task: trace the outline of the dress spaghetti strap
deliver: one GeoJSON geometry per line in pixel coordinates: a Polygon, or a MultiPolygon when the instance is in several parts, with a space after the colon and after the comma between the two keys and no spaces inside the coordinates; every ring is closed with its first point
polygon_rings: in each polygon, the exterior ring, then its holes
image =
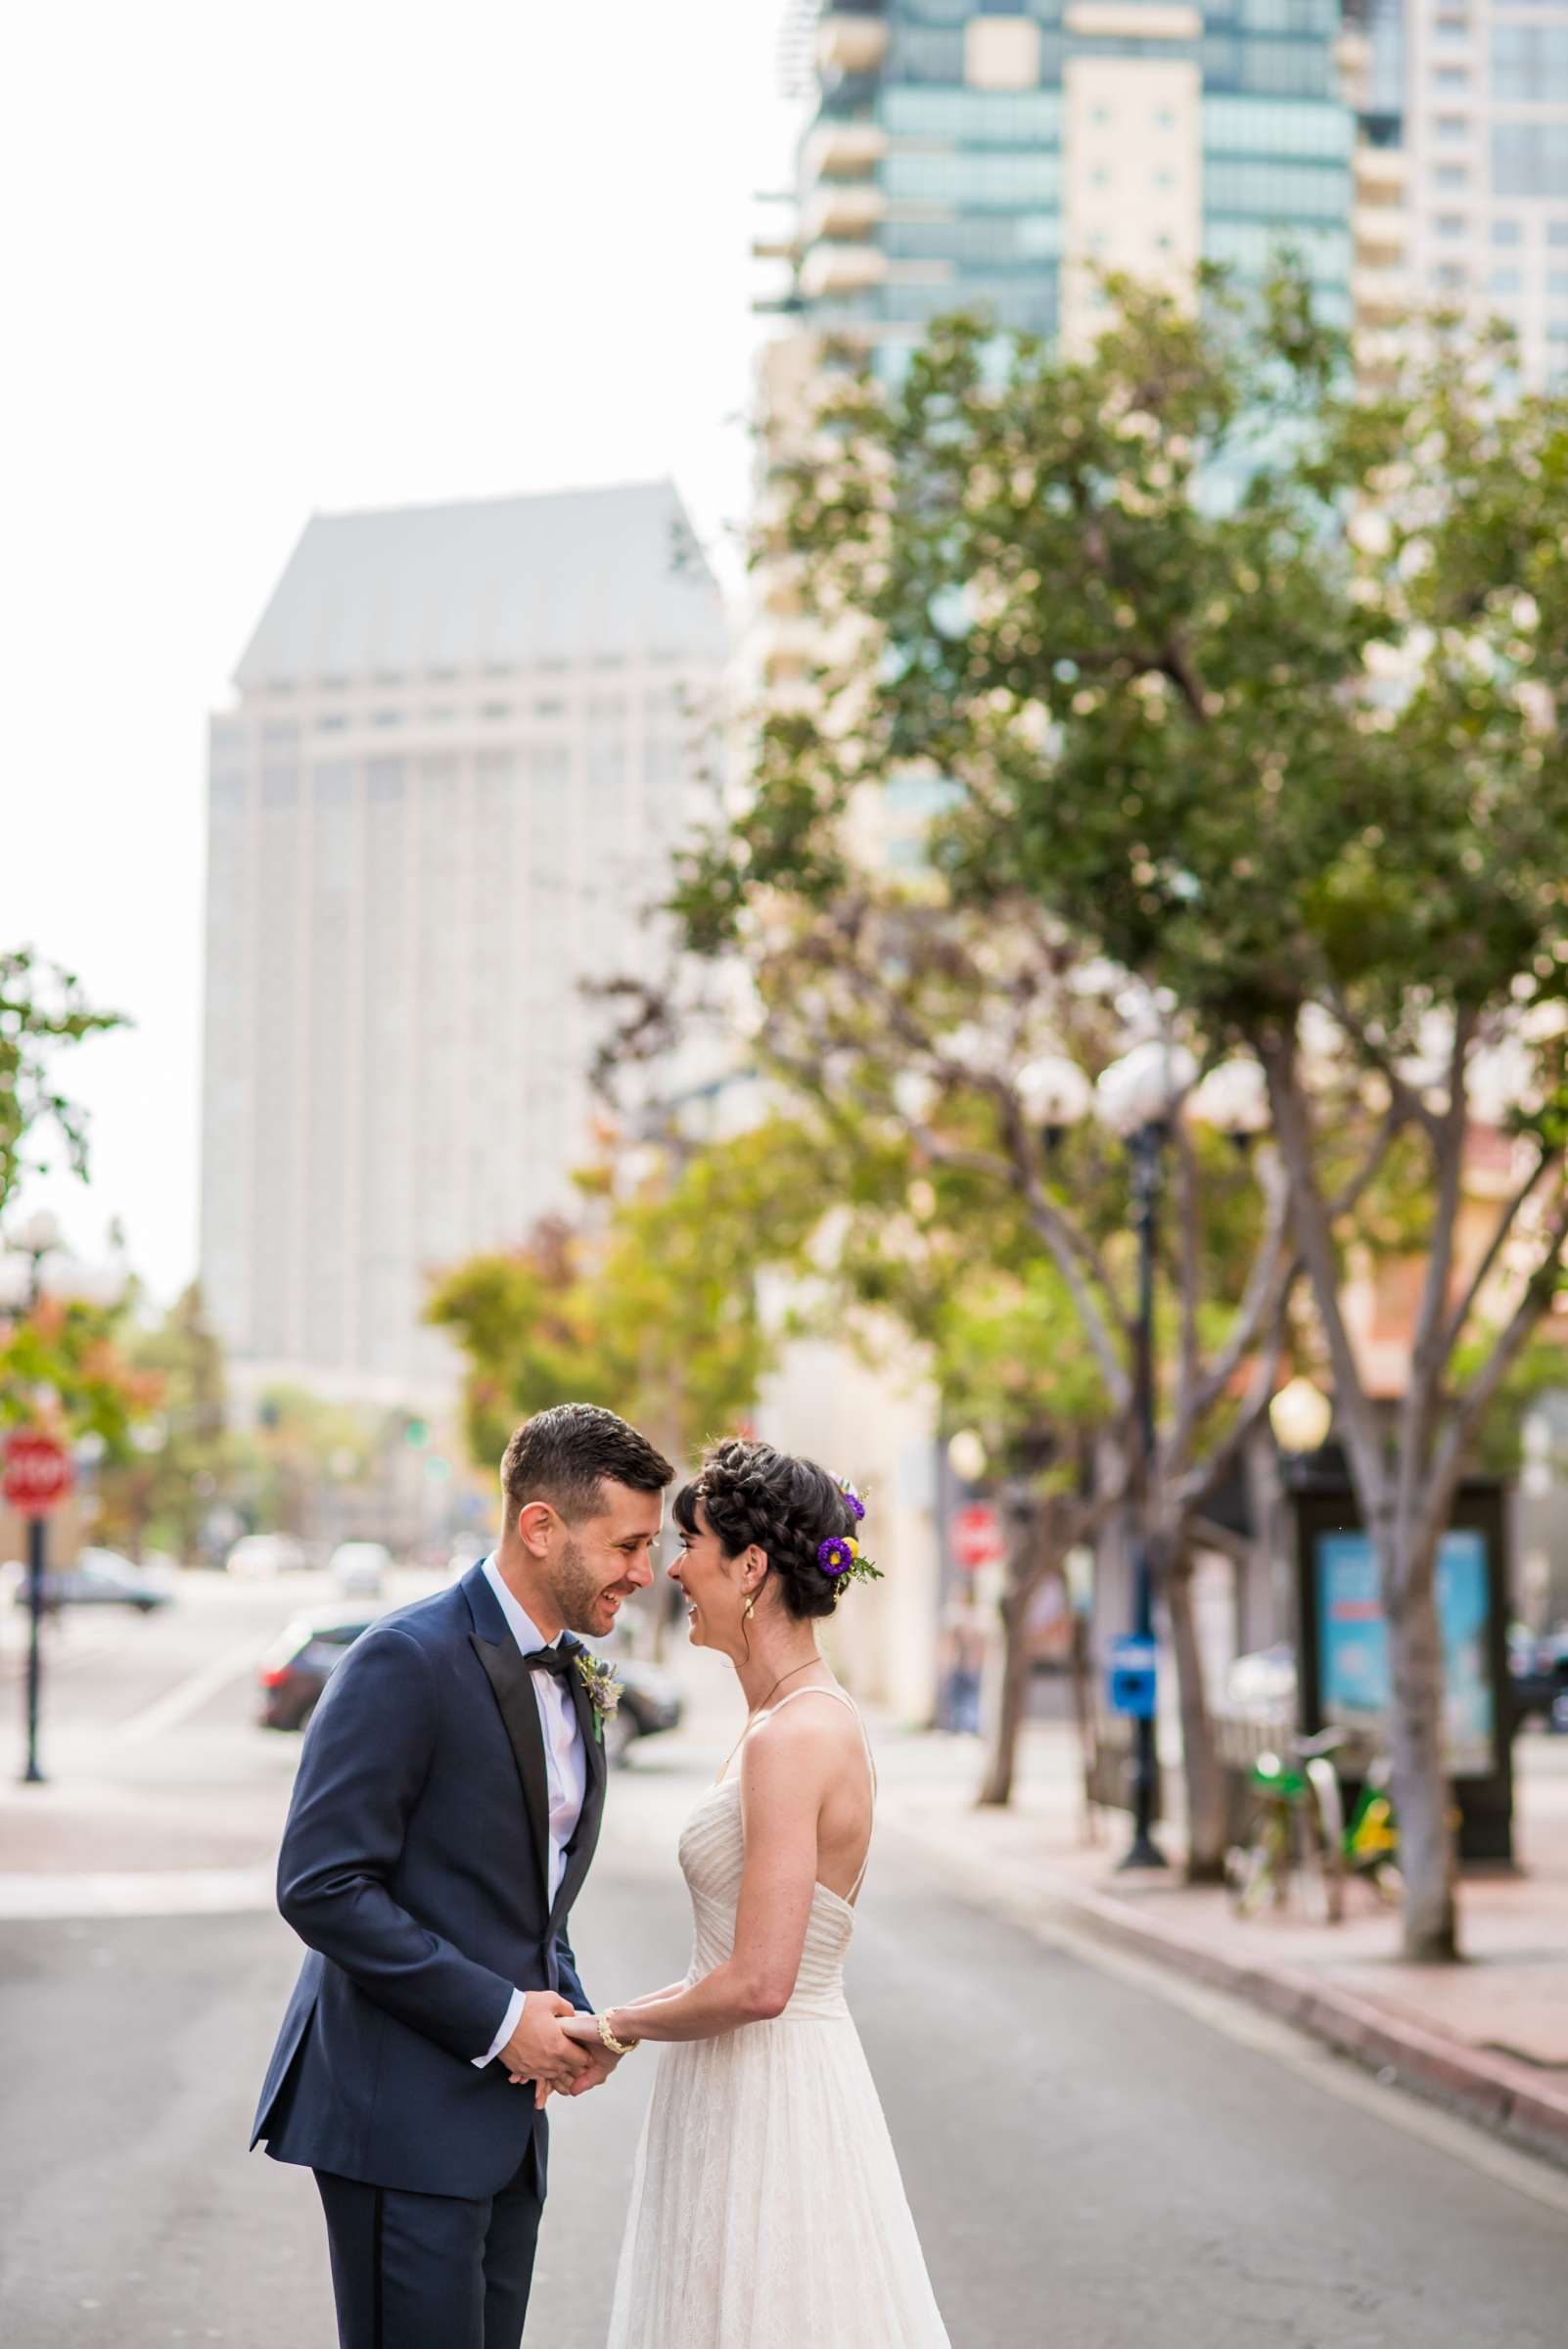
{"type": "MultiPolygon", "coordinates": [[[[858,1708],[845,1691],[835,1686],[813,1684],[792,1691],[761,1716],[753,1726],[754,1729],[797,1698],[816,1695],[828,1697],[845,1705],[853,1714],[860,1732],[871,1781],[874,1814],[878,1788],[876,1767],[864,1722],[858,1708]]],[[[870,1857],[870,1839],[859,1869],[849,1894],[842,1897],[853,1907],[863,1882],[870,1857]]]]}

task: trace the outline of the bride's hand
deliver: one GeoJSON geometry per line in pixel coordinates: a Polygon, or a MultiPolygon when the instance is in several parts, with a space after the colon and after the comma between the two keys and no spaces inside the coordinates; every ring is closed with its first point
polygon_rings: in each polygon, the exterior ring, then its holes
{"type": "Polygon", "coordinates": [[[591,2048],[597,2049],[603,2046],[597,2015],[591,2013],[577,2012],[560,2019],[563,2034],[591,2048]]]}

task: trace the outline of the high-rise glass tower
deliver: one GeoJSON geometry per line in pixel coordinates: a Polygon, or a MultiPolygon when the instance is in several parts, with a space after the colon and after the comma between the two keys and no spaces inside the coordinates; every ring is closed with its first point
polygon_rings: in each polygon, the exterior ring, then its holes
{"type": "Polygon", "coordinates": [[[1291,247],[1309,268],[1327,315],[1350,319],[1353,116],[1336,61],[1341,0],[831,0],[818,11],[803,0],[799,34],[810,65],[816,111],[801,146],[794,299],[811,331],[839,330],[869,341],[892,368],[933,316],[960,305],[986,304],[1003,325],[1077,338],[1093,330],[1106,268],[1179,285],[1201,258],[1227,263],[1243,281],[1259,277],[1281,247],[1291,247]]]}

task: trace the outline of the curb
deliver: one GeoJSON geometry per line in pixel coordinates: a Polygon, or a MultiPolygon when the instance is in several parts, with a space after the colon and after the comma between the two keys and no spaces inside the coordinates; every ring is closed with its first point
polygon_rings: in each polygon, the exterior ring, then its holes
{"type": "MultiPolygon", "coordinates": [[[[1164,1923],[1139,1915],[1122,1902],[1040,1867],[1030,1868],[1027,1888],[1097,1937],[1261,2008],[1395,2085],[1413,2093],[1568,2171],[1568,2083],[1545,2078],[1524,2060],[1480,2049],[1391,2013],[1355,1994],[1285,1966],[1268,1967],[1231,1958],[1164,1923]]],[[[995,1878],[969,1848],[943,1846],[940,1857],[961,1860],[995,1892],[995,1878]]],[[[895,1828],[929,1854],[938,1853],[938,1840],[900,1818],[895,1828]]],[[[1002,1907],[1020,1907],[1003,1895],[1002,1907]]]]}

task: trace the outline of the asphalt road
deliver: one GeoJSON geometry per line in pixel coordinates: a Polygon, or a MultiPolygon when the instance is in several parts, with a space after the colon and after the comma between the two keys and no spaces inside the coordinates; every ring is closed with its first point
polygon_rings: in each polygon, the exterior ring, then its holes
{"type": "MultiPolygon", "coordinates": [[[[1568,2335],[1568,2186],[1303,2049],[1275,2027],[1036,1937],[955,1897],[892,1835],[878,1849],[852,1958],[851,1989],[955,2349],[1547,2349],[1568,2335]]],[[[331,2349],[331,2299],[311,2182],[245,2150],[250,2110],[299,1953],[282,1922],[254,1908],[234,1913],[14,1917],[0,1923],[0,2337],[9,2349],[145,2349],[214,2340],[238,2349],[331,2349]]],[[[676,1823],[713,1759],[697,1744],[655,1746],[618,1781],[603,1848],[575,1934],[588,1986],[613,2000],[674,1977],[684,1966],[689,1927],[672,1851],[676,1823]]],[[[607,2090],[560,2111],[530,2337],[558,2349],[600,2349],[635,2131],[655,2057],[634,2057],[607,2090]]],[[[251,1730],[237,1688],[203,1697],[203,1668],[182,1649],[173,1704],[141,1683],[128,1723],[154,1721],[125,1750],[123,1715],[97,1749],[61,1689],[63,1749],[109,1767],[115,1753],[156,1754],[164,1794],[178,1753],[241,1785],[247,1762],[281,1795],[280,1742],[251,1730]]]]}

